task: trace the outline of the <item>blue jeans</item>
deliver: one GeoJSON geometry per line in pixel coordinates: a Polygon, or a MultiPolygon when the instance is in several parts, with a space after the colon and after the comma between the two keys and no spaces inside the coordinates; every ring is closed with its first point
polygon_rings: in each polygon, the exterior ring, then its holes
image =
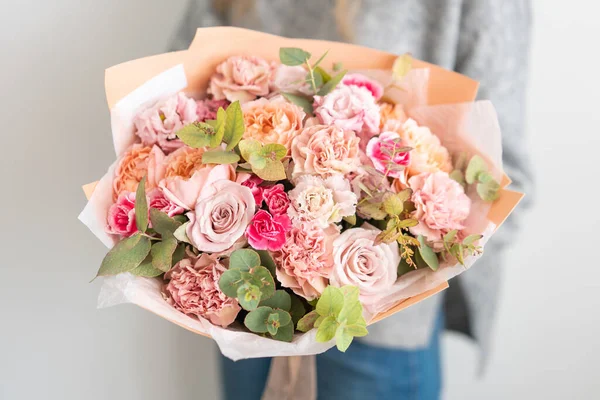
{"type": "MultiPolygon", "coordinates": [[[[338,351],[335,347],[324,353],[317,356],[317,376],[318,398],[328,400],[363,400],[367,399],[388,400],[436,400],[440,398],[441,390],[440,335],[443,328],[443,317],[441,312],[428,346],[418,350],[403,350],[375,347],[355,340],[344,354],[338,351]]],[[[240,399],[259,400],[262,394],[268,374],[271,360],[267,358],[240,360],[235,363],[221,355],[221,366],[224,400],[236,400],[240,399]]]]}

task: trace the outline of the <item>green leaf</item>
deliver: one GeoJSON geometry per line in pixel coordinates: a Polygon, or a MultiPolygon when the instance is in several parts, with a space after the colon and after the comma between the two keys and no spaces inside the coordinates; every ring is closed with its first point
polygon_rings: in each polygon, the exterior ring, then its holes
{"type": "Polygon", "coordinates": [[[326,318],[328,317],[324,316],[320,316],[315,320],[314,325],[314,327],[317,328],[319,327],[322,321],[326,318]]]}
{"type": "Polygon", "coordinates": [[[311,54],[299,48],[291,48],[281,47],[279,53],[279,57],[282,64],[289,66],[294,66],[301,65],[310,60],[311,54]]]}
{"type": "Polygon", "coordinates": [[[184,143],[190,147],[195,148],[200,148],[210,146],[211,142],[211,138],[214,136],[215,130],[213,127],[208,124],[200,122],[195,122],[185,126],[179,130],[176,134],[184,143]]]}
{"type": "Polygon", "coordinates": [[[242,156],[246,161],[250,161],[251,154],[256,154],[262,149],[262,145],[259,141],[252,139],[246,139],[240,141],[238,145],[242,156]]]}
{"type": "Polygon", "coordinates": [[[439,261],[437,256],[433,249],[426,244],[426,241],[422,234],[417,237],[420,244],[419,249],[419,253],[425,262],[433,271],[437,271],[439,267],[439,261]]]}
{"type": "Polygon", "coordinates": [[[135,276],[146,277],[153,278],[163,274],[163,271],[157,269],[152,266],[151,258],[146,256],[146,259],[137,267],[130,271],[131,274],[135,276]]]}
{"type": "Polygon", "coordinates": [[[259,287],[252,284],[245,283],[238,287],[237,292],[237,298],[239,303],[241,307],[248,311],[256,309],[261,299],[261,291],[259,287]]]}
{"type": "Polygon", "coordinates": [[[267,144],[263,146],[259,153],[262,156],[273,161],[278,160],[282,160],[289,153],[286,147],[280,144],[267,144]]]}
{"type": "Polygon", "coordinates": [[[337,316],[340,312],[344,304],[344,295],[340,288],[332,286],[327,286],[323,292],[316,306],[316,309],[319,314],[323,316],[331,316],[329,315],[337,316]]]}
{"type": "Polygon", "coordinates": [[[172,256],[172,266],[173,266],[183,259],[185,257],[186,253],[185,249],[186,247],[184,243],[180,243],[177,247],[172,256]]]}
{"type": "Polygon", "coordinates": [[[461,152],[456,158],[454,165],[455,170],[464,171],[467,165],[467,155],[465,152],[461,152]]]}
{"type": "Polygon", "coordinates": [[[412,56],[407,53],[397,57],[392,67],[392,75],[394,80],[398,81],[405,77],[412,68],[412,56]]]}
{"type": "Polygon", "coordinates": [[[340,288],[340,289],[344,297],[344,301],[345,303],[354,302],[359,302],[359,298],[360,292],[358,288],[358,287],[350,285],[346,285],[340,288]]]}
{"type": "Polygon", "coordinates": [[[398,266],[397,273],[398,277],[399,277],[407,273],[416,270],[406,262],[405,258],[401,258],[401,259],[398,266]]]}
{"type": "Polygon", "coordinates": [[[335,336],[338,325],[338,323],[334,316],[328,316],[319,324],[316,336],[316,341],[321,343],[331,341],[335,336]]]}
{"type": "Polygon", "coordinates": [[[334,63],[333,64],[333,71],[337,72],[338,71],[342,70],[343,66],[343,63],[341,62],[336,62],[334,63]]]}
{"type": "Polygon", "coordinates": [[[289,297],[291,297],[291,306],[289,311],[292,318],[293,324],[296,325],[301,318],[306,314],[306,311],[303,303],[300,299],[299,297],[294,294],[293,294],[289,297]]]}
{"type": "Polygon", "coordinates": [[[281,325],[279,321],[279,315],[276,313],[272,313],[268,315],[267,324],[267,329],[270,335],[276,335],[279,327],[281,325]]]}
{"type": "Polygon", "coordinates": [[[487,172],[487,166],[484,160],[478,155],[474,155],[469,162],[465,174],[466,183],[471,184],[477,181],[479,174],[483,172],[487,172]]]}
{"type": "Polygon", "coordinates": [[[152,227],[155,231],[159,233],[164,240],[167,237],[173,236],[174,233],[182,224],[170,217],[166,213],[154,208],[150,208],[150,219],[152,223],[152,227]]]}
{"type": "Polygon", "coordinates": [[[320,64],[324,59],[327,55],[329,51],[328,49],[313,65],[313,69],[317,69],[320,64]]]}
{"type": "Polygon", "coordinates": [[[276,264],[271,256],[267,250],[256,250],[256,253],[258,253],[260,257],[260,264],[268,269],[272,276],[275,276],[276,272],[276,264]]]}
{"type": "Polygon", "coordinates": [[[218,121],[216,120],[204,120],[204,123],[208,124],[210,126],[214,129],[216,130],[216,129],[218,125],[218,121]]]}
{"type": "Polygon", "coordinates": [[[227,144],[226,150],[233,150],[242,138],[245,131],[245,124],[242,110],[239,101],[235,101],[229,105],[226,111],[226,119],[223,139],[227,144]]]}
{"type": "MultiPolygon", "coordinates": [[[[318,72],[313,70],[313,74],[315,87],[320,87],[324,82],[323,76],[318,72]]],[[[307,79],[308,82],[312,82],[312,79],[309,72],[307,79]]]]}
{"type": "Polygon", "coordinates": [[[317,94],[320,96],[324,96],[331,92],[342,80],[345,75],[347,71],[342,71],[337,74],[331,78],[328,82],[324,84],[318,92],[317,94]]]}
{"type": "Polygon", "coordinates": [[[351,324],[359,322],[365,323],[362,313],[363,309],[361,303],[357,300],[355,301],[347,302],[342,309],[337,319],[340,322],[344,322],[348,324],[351,324]]]}
{"type": "Polygon", "coordinates": [[[190,222],[188,221],[178,227],[173,233],[173,235],[178,241],[190,244],[190,241],[187,235],[187,228],[190,222]]]}
{"type": "Polygon", "coordinates": [[[359,324],[353,324],[345,326],[346,331],[350,334],[355,337],[362,337],[367,335],[368,331],[365,325],[359,324]]]}
{"type": "Polygon", "coordinates": [[[259,152],[258,153],[254,153],[250,155],[249,161],[253,170],[263,169],[266,167],[268,159],[262,155],[259,150],[259,152]]]}
{"type": "Polygon", "coordinates": [[[256,251],[249,249],[241,249],[235,251],[231,253],[229,263],[229,269],[234,269],[249,270],[254,267],[257,267],[261,265],[261,260],[258,253],[256,251]]]}
{"type": "Polygon", "coordinates": [[[385,212],[389,215],[393,216],[397,216],[402,213],[404,204],[404,200],[400,199],[396,194],[389,193],[383,201],[383,208],[385,212]]]}
{"type": "Polygon", "coordinates": [[[491,180],[484,183],[478,183],[476,188],[477,192],[481,199],[487,202],[492,202],[496,200],[500,197],[500,185],[496,180],[491,180]]]}
{"type": "Polygon", "coordinates": [[[269,316],[273,310],[269,307],[263,307],[261,306],[252,311],[247,314],[244,320],[244,325],[251,331],[257,333],[266,333],[268,330],[267,325],[267,321],[269,316]]]}
{"type": "Polygon", "coordinates": [[[489,172],[485,171],[484,172],[480,172],[477,178],[478,182],[482,183],[486,183],[493,180],[493,178],[491,174],[489,172]]]}
{"type": "Polygon", "coordinates": [[[459,231],[455,229],[448,232],[448,233],[443,236],[443,241],[449,243],[453,243],[455,239],[458,232],[459,231]]]}
{"type": "Polygon", "coordinates": [[[344,325],[340,325],[335,332],[335,336],[336,346],[340,352],[345,352],[353,341],[353,336],[346,330],[344,325]]]}
{"type": "Polygon", "coordinates": [[[281,309],[286,311],[290,311],[291,305],[291,296],[284,290],[276,290],[273,296],[260,302],[260,306],[268,306],[275,309],[281,309]]]}
{"type": "Polygon", "coordinates": [[[300,319],[298,320],[297,325],[297,329],[302,332],[306,332],[310,330],[314,327],[316,321],[319,317],[319,314],[315,311],[317,310],[313,310],[305,315],[300,319]]]}
{"type": "Polygon", "coordinates": [[[315,76],[319,75],[321,78],[321,84],[326,83],[331,80],[332,76],[328,73],[322,68],[318,66],[314,69],[315,76]]]}
{"type": "Polygon", "coordinates": [[[285,171],[285,167],[281,161],[274,161],[266,158],[266,163],[264,168],[255,169],[253,165],[253,172],[259,177],[264,180],[269,181],[276,181],[283,180],[287,178],[285,171]]]}
{"type": "Polygon", "coordinates": [[[148,207],[145,189],[146,176],[145,175],[139,183],[136,191],[135,208],[135,212],[136,226],[140,232],[146,232],[148,225],[148,207]]]}
{"type": "Polygon", "coordinates": [[[411,197],[413,192],[410,188],[407,188],[397,193],[396,195],[400,201],[405,202],[412,198],[411,197]]]}
{"type": "Polygon", "coordinates": [[[410,219],[405,219],[400,221],[397,223],[397,227],[403,229],[413,227],[418,225],[418,220],[408,218],[410,219]]]}
{"type": "Polygon", "coordinates": [[[209,147],[212,148],[220,147],[221,143],[222,143],[225,132],[225,126],[226,114],[225,110],[220,106],[217,112],[217,122],[216,126],[212,132],[208,131],[209,139],[209,147]]]}
{"type": "Polygon", "coordinates": [[[237,162],[241,159],[238,154],[232,151],[214,150],[210,151],[207,151],[202,154],[202,164],[232,164],[237,162]]]}
{"type": "Polygon", "coordinates": [[[242,271],[238,269],[229,269],[222,274],[219,280],[219,287],[222,292],[227,296],[231,298],[237,298],[237,291],[240,286],[244,284],[242,277],[242,271]]]}
{"type": "Polygon", "coordinates": [[[313,104],[311,100],[307,97],[290,93],[281,93],[287,100],[303,109],[307,115],[313,115],[313,104]]]}
{"type": "Polygon", "coordinates": [[[273,339],[280,341],[287,342],[291,342],[293,338],[294,328],[293,324],[289,323],[289,324],[282,326],[280,326],[277,332],[277,334],[273,336],[273,339]]]}
{"type": "Polygon", "coordinates": [[[279,322],[280,326],[284,326],[289,324],[292,322],[291,315],[287,311],[279,309],[275,309],[272,313],[278,316],[274,319],[279,322]]]}
{"type": "Polygon", "coordinates": [[[249,271],[252,277],[252,283],[258,287],[260,291],[262,300],[268,299],[274,295],[275,291],[275,285],[273,277],[267,268],[261,266],[257,266],[259,267],[254,267],[249,271]]]}
{"type": "Polygon", "coordinates": [[[349,224],[353,226],[356,225],[357,219],[355,214],[348,216],[343,217],[343,220],[347,222],[349,224]]]}
{"type": "Polygon", "coordinates": [[[464,261],[463,248],[462,244],[455,243],[452,247],[451,246],[450,252],[459,262],[462,265],[464,265],[464,261]]]}
{"type": "Polygon", "coordinates": [[[139,232],[132,236],[119,241],[107,254],[103,260],[96,276],[116,275],[120,273],[131,271],[142,263],[149,253],[151,248],[151,244],[149,238],[141,235],[139,232]]]}
{"type": "Polygon", "coordinates": [[[461,170],[455,169],[449,175],[449,177],[460,184],[464,186],[466,183],[463,172],[461,170]]]}
{"type": "Polygon", "coordinates": [[[468,236],[463,240],[462,244],[465,245],[470,245],[481,239],[484,236],[480,234],[473,234],[468,236]]]}
{"type": "Polygon", "coordinates": [[[173,254],[177,247],[177,240],[173,236],[169,236],[161,241],[154,244],[151,249],[152,261],[152,266],[164,272],[168,272],[172,266],[172,258],[173,254]]]}

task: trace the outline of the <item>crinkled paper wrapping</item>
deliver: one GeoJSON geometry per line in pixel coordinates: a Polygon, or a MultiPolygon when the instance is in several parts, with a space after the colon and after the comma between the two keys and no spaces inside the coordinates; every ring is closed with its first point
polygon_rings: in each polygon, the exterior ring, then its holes
{"type": "MultiPolygon", "coordinates": [[[[115,150],[118,157],[134,142],[133,117],[141,108],[179,91],[202,93],[216,64],[231,55],[252,54],[269,59],[275,59],[281,46],[301,47],[316,54],[329,50],[328,59],[343,62],[346,68],[363,72],[385,84],[391,79],[389,71],[395,56],[375,50],[341,43],[284,38],[236,28],[204,28],[198,30],[197,36],[188,51],[163,54],[122,64],[107,70],[106,77],[107,100],[111,109],[111,125],[115,150]]],[[[506,186],[510,181],[502,172],[500,131],[494,109],[489,102],[472,102],[476,92],[477,84],[464,76],[415,60],[414,68],[400,84],[407,89],[385,94],[404,105],[406,114],[422,125],[429,126],[451,152],[464,151],[470,154],[480,154],[491,164],[493,176],[506,186]]],[[[191,318],[176,310],[162,299],[160,279],[139,278],[126,273],[104,279],[98,301],[99,308],[125,303],[133,303],[193,332],[212,337],[217,343],[224,355],[234,360],[246,358],[318,354],[332,347],[335,343],[319,343],[315,341],[315,331],[295,335],[291,343],[280,342],[243,331],[240,326],[233,325],[226,329],[212,325],[207,320],[191,318]]],[[[367,320],[375,322],[446,288],[448,280],[471,266],[478,257],[465,259],[465,265],[442,265],[436,273],[425,268],[403,275],[387,293],[381,293],[381,300],[377,306],[364,310],[367,320]]],[[[98,183],[84,186],[89,201],[78,218],[108,247],[112,247],[117,239],[105,232],[107,210],[112,203],[112,185],[115,163],[98,183]]],[[[467,232],[484,233],[484,242],[504,220],[523,195],[502,188],[500,199],[491,206],[480,201],[474,193],[468,193],[473,201],[473,211],[467,223],[467,232]]]]}

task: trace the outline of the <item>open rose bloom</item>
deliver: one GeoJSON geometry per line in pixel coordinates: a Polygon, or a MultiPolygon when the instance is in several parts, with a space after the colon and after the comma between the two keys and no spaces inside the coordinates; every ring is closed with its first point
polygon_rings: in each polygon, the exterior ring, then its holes
{"type": "Polygon", "coordinates": [[[302,332],[292,325],[288,341],[279,339],[265,329],[259,334],[251,332],[243,317],[253,309],[219,285],[223,278],[235,268],[235,253],[241,249],[258,251],[272,260],[272,277],[277,289],[303,307],[303,314],[315,311],[308,301],[318,300],[330,288],[356,287],[365,324],[372,324],[447,288],[448,280],[471,267],[483,254],[483,246],[524,195],[507,189],[511,181],[502,171],[500,130],[493,105],[487,101],[474,101],[479,84],[472,79],[414,59],[408,73],[399,76],[391,71],[397,55],[349,44],[286,38],[235,28],[200,28],[189,50],[143,58],[108,68],[105,81],[116,159],[100,181],[83,186],[89,201],[79,218],[110,249],[123,240],[148,241],[148,260],[158,242],[168,248],[164,226],[152,219],[157,211],[181,228],[172,235],[178,246],[163,271],[152,263],[105,275],[98,303],[99,307],[131,302],[195,333],[214,338],[224,355],[232,359],[319,354],[335,345],[335,340],[317,342],[315,328],[302,332]],[[237,162],[204,163],[207,152],[225,151],[226,142],[210,148],[194,147],[178,134],[183,127],[204,126],[219,118],[218,108],[239,107],[245,129],[237,153],[227,150],[237,162]],[[333,76],[332,63],[341,63],[349,76],[330,91],[317,97],[311,86],[287,75],[303,78],[305,65],[282,68],[279,58],[279,48],[300,48],[312,54],[311,63],[328,50],[321,66],[333,76]],[[138,200],[143,176],[150,219],[147,229],[137,226],[138,200]],[[272,148],[264,160],[244,156],[244,143],[272,148]],[[265,162],[281,163],[281,178],[271,180],[258,172],[265,162]],[[286,93],[307,97],[309,108],[291,103],[286,93]],[[413,221],[396,232],[388,232],[390,221],[413,221]],[[405,260],[407,247],[420,255],[414,265],[405,260]]]}

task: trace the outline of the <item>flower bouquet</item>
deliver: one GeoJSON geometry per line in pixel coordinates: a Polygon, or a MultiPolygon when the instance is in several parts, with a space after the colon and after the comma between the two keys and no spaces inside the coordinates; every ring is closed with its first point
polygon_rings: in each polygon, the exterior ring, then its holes
{"type": "Polygon", "coordinates": [[[117,160],[99,182],[84,187],[90,200],[79,218],[110,248],[97,274],[105,277],[98,306],[132,302],[201,335],[213,337],[224,354],[233,359],[255,357],[316,354],[336,345],[343,352],[354,338],[368,334],[368,325],[446,288],[447,280],[470,267],[482,253],[482,247],[523,195],[504,189],[510,182],[501,169],[499,126],[490,102],[473,102],[478,84],[466,77],[411,58],[341,43],[288,39],[235,28],[200,28],[189,50],[132,61],[106,70],[106,88],[117,160]]]}

